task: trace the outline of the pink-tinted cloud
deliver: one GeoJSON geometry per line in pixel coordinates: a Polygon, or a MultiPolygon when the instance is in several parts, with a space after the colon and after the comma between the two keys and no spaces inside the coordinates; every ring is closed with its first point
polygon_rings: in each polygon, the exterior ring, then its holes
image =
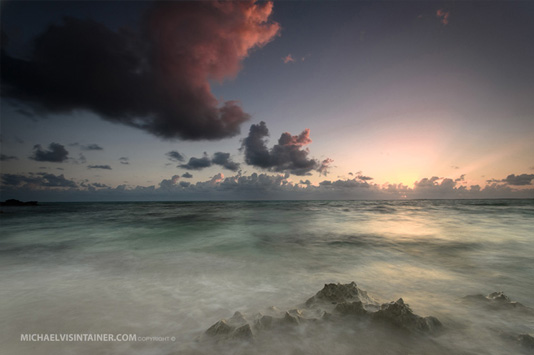
{"type": "MultiPolygon", "coordinates": [[[[309,158],[309,150],[302,147],[312,142],[309,136],[310,132],[307,128],[302,133],[294,136],[287,132],[282,134],[277,143],[269,150],[266,139],[269,135],[269,131],[264,121],[258,124],[253,124],[250,128],[249,135],[242,142],[242,148],[245,154],[245,162],[250,165],[273,171],[290,173],[296,175],[309,175],[312,170],[324,172],[326,168],[316,159],[309,158]]],[[[329,164],[328,159],[324,165],[329,164]]]]}
{"type": "Polygon", "coordinates": [[[312,141],[309,135],[310,135],[310,131],[307,127],[305,130],[298,135],[292,136],[290,133],[286,132],[282,134],[279,140],[279,145],[286,146],[294,146],[299,147],[307,145],[311,143],[312,141]]]}
{"type": "Polygon", "coordinates": [[[440,20],[441,23],[445,25],[447,25],[449,22],[449,18],[450,12],[443,9],[439,9],[438,11],[437,9],[436,15],[440,20]]]}
{"type": "Polygon", "coordinates": [[[278,34],[280,25],[269,20],[273,6],[272,2],[236,1],[163,1],[154,3],[144,16],[144,21],[140,30],[121,29],[116,31],[96,21],[65,18],[61,23],[52,25],[35,39],[34,52],[25,59],[10,56],[7,51],[2,51],[2,84],[6,84],[5,96],[27,104],[37,113],[69,112],[80,109],[92,111],[109,120],[142,129],[163,138],[206,139],[218,139],[234,136],[240,132],[240,125],[250,117],[236,101],[219,102],[211,91],[210,80],[222,81],[236,76],[241,68],[241,62],[252,49],[264,46],[278,34]]]}
{"type": "Polygon", "coordinates": [[[288,56],[282,58],[282,61],[286,64],[287,64],[291,62],[295,62],[295,60],[291,54],[286,55],[288,56]]]}

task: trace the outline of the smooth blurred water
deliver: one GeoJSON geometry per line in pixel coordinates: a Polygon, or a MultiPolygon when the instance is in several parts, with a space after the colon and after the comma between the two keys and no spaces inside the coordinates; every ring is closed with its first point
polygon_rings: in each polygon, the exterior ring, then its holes
{"type": "Polygon", "coordinates": [[[316,293],[325,283],[353,281],[383,303],[403,297],[417,314],[437,316],[449,330],[435,340],[453,346],[457,353],[482,354],[509,354],[511,350],[497,334],[534,333],[534,317],[508,312],[484,312],[461,303],[462,296],[503,291],[515,301],[534,308],[534,200],[415,200],[408,201],[191,202],[115,203],[52,203],[34,207],[2,207],[0,247],[0,352],[8,354],[88,354],[101,353],[166,354],[189,347],[197,336],[218,320],[232,315],[234,311],[254,312],[273,305],[283,309],[294,307],[316,293]],[[132,333],[142,336],[176,336],[175,342],[125,343],[36,343],[20,342],[20,333],[132,333]]]}

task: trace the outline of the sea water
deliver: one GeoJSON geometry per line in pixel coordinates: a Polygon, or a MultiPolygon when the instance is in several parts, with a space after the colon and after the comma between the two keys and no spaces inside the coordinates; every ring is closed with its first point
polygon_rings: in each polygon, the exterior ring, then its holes
{"type": "MultiPolygon", "coordinates": [[[[457,354],[511,354],[531,351],[509,343],[509,336],[534,333],[534,318],[531,313],[509,309],[489,309],[464,302],[464,296],[502,291],[511,299],[534,308],[534,200],[412,200],[404,201],[140,202],[136,203],[44,203],[36,207],[2,207],[0,249],[0,352],[4,354],[151,354],[210,353],[210,347],[199,344],[202,333],[218,320],[230,317],[236,310],[249,315],[275,305],[282,310],[296,307],[321,289],[325,283],[348,283],[352,281],[382,303],[402,297],[417,315],[437,317],[443,324],[443,331],[431,338],[432,343],[457,354]],[[21,334],[135,334],[139,337],[162,337],[165,341],[84,342],[21,341],[21,334]]],[[[377,338],[376,342],[356,340],[358,331],[331,327],[320,336],[307,334],[305,329],[289,338],[281,335],[242,347],[213,348],[213,352],[279,354],[434,353],[409,342],[419,342],[417,338],[400,341],[377,338]]],[[[366,340],[374,336],[367,332],[366,340]]]]}

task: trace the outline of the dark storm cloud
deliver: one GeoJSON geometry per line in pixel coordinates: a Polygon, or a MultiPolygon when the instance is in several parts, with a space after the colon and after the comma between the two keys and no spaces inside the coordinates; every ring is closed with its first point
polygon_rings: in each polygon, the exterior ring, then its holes
{"type": "Polygon", "coordinates": [[[120,163],[126,165],[130,164],[129,163],[129,158],[125,157],[120,157],[122,158],[119,158],[120,163]]]}
{"type": "Polygon", "coordinates": [[[511,174],[506,177],[506,178],[501,181],[505,182],[510,185],[519,186],[530,185],[534,179],[534,174],[523,174],[519,175],[511,174]]]}
{"type": "Polygon", "coordinates": [[[181,177],[186,178],[193,178],[193,175],[188,172],[185,173],[181,175],[183,176],[181,177]]]}
{"type": "Polygon", "coordinates": [[[166,154],[169,160],[180,162],[184,161],[185,159],[183,155],[176,151],[170,151],[167,153],[166,154]]]}
{"type": "Polygon", "coordinates": [[[112,170],[112,168],[108,165],[88,165],[87,168],[90,169],[97,169],[112,170]]]}
{"type": "Polygon", "coordinates": [[[200,170],[209,167],[213,165],[219,165],[228,170],[235,171],[239,170],[240,165],[232,160],[229,153],[217,152],[210,158],[205,152],[203,158],[196,158],[194,157],[190,158],[188,163],[179,165],[178,167],[186,169],[196,170],[200,170]]]}
{"type": "Polygon", "coordinates": [[[1,180],[3,185],[8,185],[14,187],[31,187],[35,188],[44,187],[62,187],[75,188],[78,186],[74,181],[66,179],[63,174],[58,176],[53,174],[45,173],[30,173],[29,175],[11,174],[2,174],[1,180]]]}
{"type": "Polygon", "coordinates": [[[304,130],[299,136],[293,136],[288,133],[283,133],[279,139],[277,144],[270,149],[267,148],[266,137],[270,136],[266,125],[263,121],[258,124],[253,124],[250,128],[249,135],[242,141],[242,148],[245,153],[245,160],[247,164],[264,169],[279,172],[288,172],[295,175],[310,175],[310,171],[315,170],[326,174],[328,166],[332,160],[327,158],[322,162],[308,158],[309,151],[302,147],[312,142],[309,136],[309,129],[304,130]]]}
{"type": "Polygon", "coordinates": [[[16,156],[10,156],[3,154],[1,154],[0,157],[0,161],[19,160],[18,159],[16,156]]]}
{"type": "Polygon", "coordinates": [[[36,161],[59,162],[65,162],[68,158],[68,152],[63,145],[56,143],[51,143],[48,148],[48,150],[42,149],[41,145],[35,145],[33,155],[29,158],[36,161]]]}
{"type": "Polygon", "coordinates": [[[210,80],[221,82],[225,79],[235,77],[241,68],[241,62],[252,48],[264,46],[275,37],[279,30],[279,25],[269,21],[273,3],[231,2],[156,2],[146,13],[139,32],[123,28],[115,31],[93,20],[65,17],[62,22],[49,26],[45,32],[35,38],[31,55],[24,59],[11,56],[2,46],[1,59],[2,95],[29,105],[35,113],[67,113],[77,109],[89,110],[108,120],[139,128],[166,139],[180,138],[194,140],[207,139],[214,140],[234,136],[240,132],[240,125],[250,118],[236,101],[219,102],[211,92],[210,80]]]}

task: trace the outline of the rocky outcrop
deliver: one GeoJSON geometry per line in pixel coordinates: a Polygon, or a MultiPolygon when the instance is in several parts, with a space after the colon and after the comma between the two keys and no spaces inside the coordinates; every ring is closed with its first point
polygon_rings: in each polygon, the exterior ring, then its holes
{"type": "Polygon", "coordinates": [[[237,311],[231,318],[218,321],[205,332],[205,336],[216,341],[243,339],[250,341],[259,333],[273,330],[290,328],[309,323],[335,322],[348,327],[359,321],[385,323],[395,328],[410,332],[432,334],[443,326],[436,317],[421,317],[413,313],[410,307],[401,299],[393,302],[380,305],[375,301],[364,291],[358,288],[356,284],[353,282],[348,284],[325,284],[324,288],[304,303],[301,308],[293,309],[283,312],[273,306],[266,311],[271,314],[266,315],[259,313],[249,318],[237,311]]]}
{"type": "Polygon", "coordinates": [[[373,319],[387,322],[393,325],[410,331],[427,332],[433,332],[439,329],[442,325],[438,319],[434,317],[421,317],[413,313],[409,305],[405,304],[402,298],[396,301],[388,304],[383,304],[380,310],[372,314],[373,319]]]}

